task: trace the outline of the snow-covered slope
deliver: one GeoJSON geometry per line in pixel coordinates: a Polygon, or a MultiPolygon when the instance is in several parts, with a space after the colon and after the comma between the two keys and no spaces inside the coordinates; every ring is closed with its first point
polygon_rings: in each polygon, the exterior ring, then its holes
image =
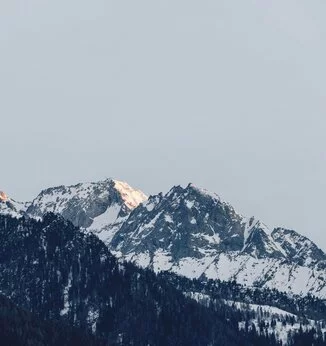
{"type": "MultiPolygon", "coordinates": [[[[225,303],[241,311],[247,311],[249,316],[251,311],[256,316],[248,320],[247,323],[247,328],[250,330],[255,327],[259,334],[266,334],[270,335],[275,334],[276,339],[282,342],[282,345],[286,345],[289,339],[289,335],[300,332],[300,328],[304,331],[309,331],[313,329],[320,330],[321,334],[326,332],[323,321],[317,321],[300,317],[279,308],[267,305],[249,304],[232,301],[225,301],[225,303]]],[[[203,298],[194,293],[192,295],[188,293],[187,296],[201,303],[205,303],[205,298],[203,298]]],[[[246,321],[241,321],[239,324],[239,329],[246,330],[246,321]]]]}
{"type": "Polygon", "coordinates": [[[314,243],[292,231],[278,229],[272,232],[264,224],[253,218],[247,219],[239,214],[227,203],[223,201],[216,195],[190,184],[185,188],[176,185],[166,195],[160,194],[149,198],[147,202],[135,209],[113,238],[111,244],[111,249],[124,258],[134,262],[143,267],[152,267],[156,272],[167,270],[191,278],[202,278],[227,280],[235,280],[240,283],[249,286],[276,288],[282,291],[298,294],[312,293],[322,297],[326,297],[326,288],[325,255],[314,243]]]}
{"type": "Polygon", "coordinates": [[[139,190],[133,189],[126,183],[111,179],[107,179],[99,182],[83,183],[71,186],[62,186],[50,188],[43,191],[35,198],[30,206],[27,210],[28,215],[35,218],[41,217],[46,213],[51,212],[59,214],[70,221],[76,226],[84,228],[97,234],[104,242],[109,242],[114,234],[121,226],[132,210],[148,198],[139,190]]]}

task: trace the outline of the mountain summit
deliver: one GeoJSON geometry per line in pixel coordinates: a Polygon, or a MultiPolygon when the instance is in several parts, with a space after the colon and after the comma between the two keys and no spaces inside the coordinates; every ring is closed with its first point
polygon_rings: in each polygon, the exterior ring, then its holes
{"type": "Polygon", "coordinates": [[[4,202],[8,200],[8,196],[2,191],[0,191],[0,202],[4,202]]]}
{"type": "Polygon", "coordinates": [[[232,206],[217,195],[190,184],[186,187],[175,186],[165,195],[150,196],[148,200],[133,211],[113,238],[110,247],[118,255],[143,267],[149,267],[156,271],[170,271],[189,278],[232,280],[249,287],[263,287],[274,288],[287,292],[304,295],[310,293],[326,298],[326,276],[325,271],[326,255],[311,241],[295,232],[280,228],[273,231],[258,220],[244,217],[236,212],[232,206]]]}
{"type": "Polygon", "coordinates": [[[3,215],[10,215],[10,216],[18,218],[24,215],[29,205],[29,203],[24,203],[18,202],[8,197],[6,193],[2,191],[0,191],[0,214],[3,215]]]}
{"type": "Polygon", "coordinates": [[[104,242],[108,243],[115,233],[121,226],[132,210],[148,198],[142,191],[130,187],[127,183],[112,179],[107,179],[99,182],[84,183],[68,186],[60,186],[47,189],[42,191],[33,201],[27,211],[28,215],[35,218],[39,218],[49,212],[60,214],[76,226],[95,232],[104,242]]]}

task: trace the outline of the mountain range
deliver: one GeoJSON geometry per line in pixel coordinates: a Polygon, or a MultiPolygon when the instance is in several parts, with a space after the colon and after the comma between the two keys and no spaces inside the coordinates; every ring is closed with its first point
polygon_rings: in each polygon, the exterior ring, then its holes
{"type": "Polygon", "coordinates": [[[131,187],[126,183],[111,179],[98,182],[56,187],[45,189],[31,202],[16,202],[4,194],[0,206],[0,214],[18,217],[26,216],[31,218],[40,219],[47,213],[52,212],[60,215],[87,232],[96,234],[116,256],[145,268],[150,268],[156,272],[169,271],[189,278],[216,279],[227,281],[233,280],[248,287],[276,288],[287,293],[302,295],[312,294],[320,298],[326,298],[326,254],[312,241],[293,230],[278,228],[271,230],[254,217],[248,218],[236,212],[234,208],[215,194],[191,184],[185,187],[175,186],[166,194],[161,193],[148,197],[142,192],[131,187]]]}
{"type": "Polygon", "coordinates": [[[326,345],[326,339],[322,334],[326,333],[325,274],[326,254],[310,240],[294,231],[281,228],[270,229],[257,219],[244,217],[216,194],[191,184],[172,187],[168,193],[149,196],[123,182],[112,179],[97,182],[47,188],[29,202],[18,202],[0,191],[0,294],[0,319],[4,321],[5,329],[0,330],[0,341],[9,340],[15,345],[75,344],[82,340],[84,345],[284,345],[326,345]]]}

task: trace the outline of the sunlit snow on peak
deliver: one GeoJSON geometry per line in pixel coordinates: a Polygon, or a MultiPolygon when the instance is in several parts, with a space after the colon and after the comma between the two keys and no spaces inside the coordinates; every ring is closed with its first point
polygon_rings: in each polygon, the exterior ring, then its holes
{"type": "Polygon", "coordinates": [[[8,200],[8,196],[2,191],[0,191],[0,201],[6,202],[8,200]]]}
{"type": "Polygon", "coordinates": [[[130,185],[125,182],[114,180],[115,187],[118,191],[120,193],[121,197],[126,205],[130,210],[134,209],[140,204],[147,200],[148,198],[142,191],[135,189],[133,189],[130,185]]]}

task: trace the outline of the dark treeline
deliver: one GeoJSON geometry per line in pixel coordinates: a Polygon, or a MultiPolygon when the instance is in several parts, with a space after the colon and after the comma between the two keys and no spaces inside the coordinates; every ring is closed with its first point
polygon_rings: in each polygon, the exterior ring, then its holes
{"type": "Polygon", "coordinates": [[[263,344],[267,342],[263,336],[251,333],[245,337],[232,322],[221,318],[214,308],[203,306],[185,296],[170,283],[163,278],[157,277],[151,270],[142,270],[131,264],[118,262],[110,253],[104,243],[95,236],[82,233],[69,222],[53,214],[45,215],[43,222],[23,219],[18,220],[0,215],[0,289],[17,305],[35,314],[40,318],[46,320],[63,320],[72,325],[94,332],[96,336],[106,339],[111,344],[136,345],[251,345],[253,342],[263,344]]]}
{"type": "Polygon", "coordinates": [[[66,346],[75,345],[104,346],[107,344],[104,340],[101,340],[79,329],[68,326],[62,322],[50,321],[42,321],[34,315],[27,311],[16,306],[7,298],[1,295],[0,296],[0,345],[13,346],[53,346],[57,345],[66,346]]]}
{"type": "MultiPolygon", "coordinates": [[[[199,284],[189,280],[174,282],[175,276],[157,275],[150,270],[142,270],[129,263],[121,263],[111,255],[104,243],[95,236],[86,234],[80,231],[69,222],[53,214],[48,214],[42,222],[24,219],[18,220],[0,215],[0,290],[18,306],[32,313],[23,313],[11,314],[5,303],[1,312],[5,327],[1,329],[0,338],[10,337],[6,331],[11,330],[11,336],[27,345],[40,345],[52,335],[50,345],[75,345],[75,338],[84,338],[80,345],[102,344],[102,342],[79,334],[80,328],[106,341],[108,345],[183,345],[187,346],[198,345],[241,346],[252,345],[281,345],[274,334],[262,333],[251,324],[252,312],[240,310],[226,304],[220,299],[213,300],[206,306],[186,297],[182,292],[193,289],[191,285],[199,284]],[[62,321],[67,324],[79,328],[68,331],[60,325],[49,321],[62,321]],[[247,328],[239,330],[240,321],[247,321],[247,328]],[[66,344],[60,340],[66,335],[66,344]]],[[[317,332],[312,335],[301,330],[300,340],[319,337],[317,332]]],[[[290,339],[296,345],[298,335],[293,335],[290,339]]],[[[322,342],[320,337],[316,342],[322,342]]]]}

